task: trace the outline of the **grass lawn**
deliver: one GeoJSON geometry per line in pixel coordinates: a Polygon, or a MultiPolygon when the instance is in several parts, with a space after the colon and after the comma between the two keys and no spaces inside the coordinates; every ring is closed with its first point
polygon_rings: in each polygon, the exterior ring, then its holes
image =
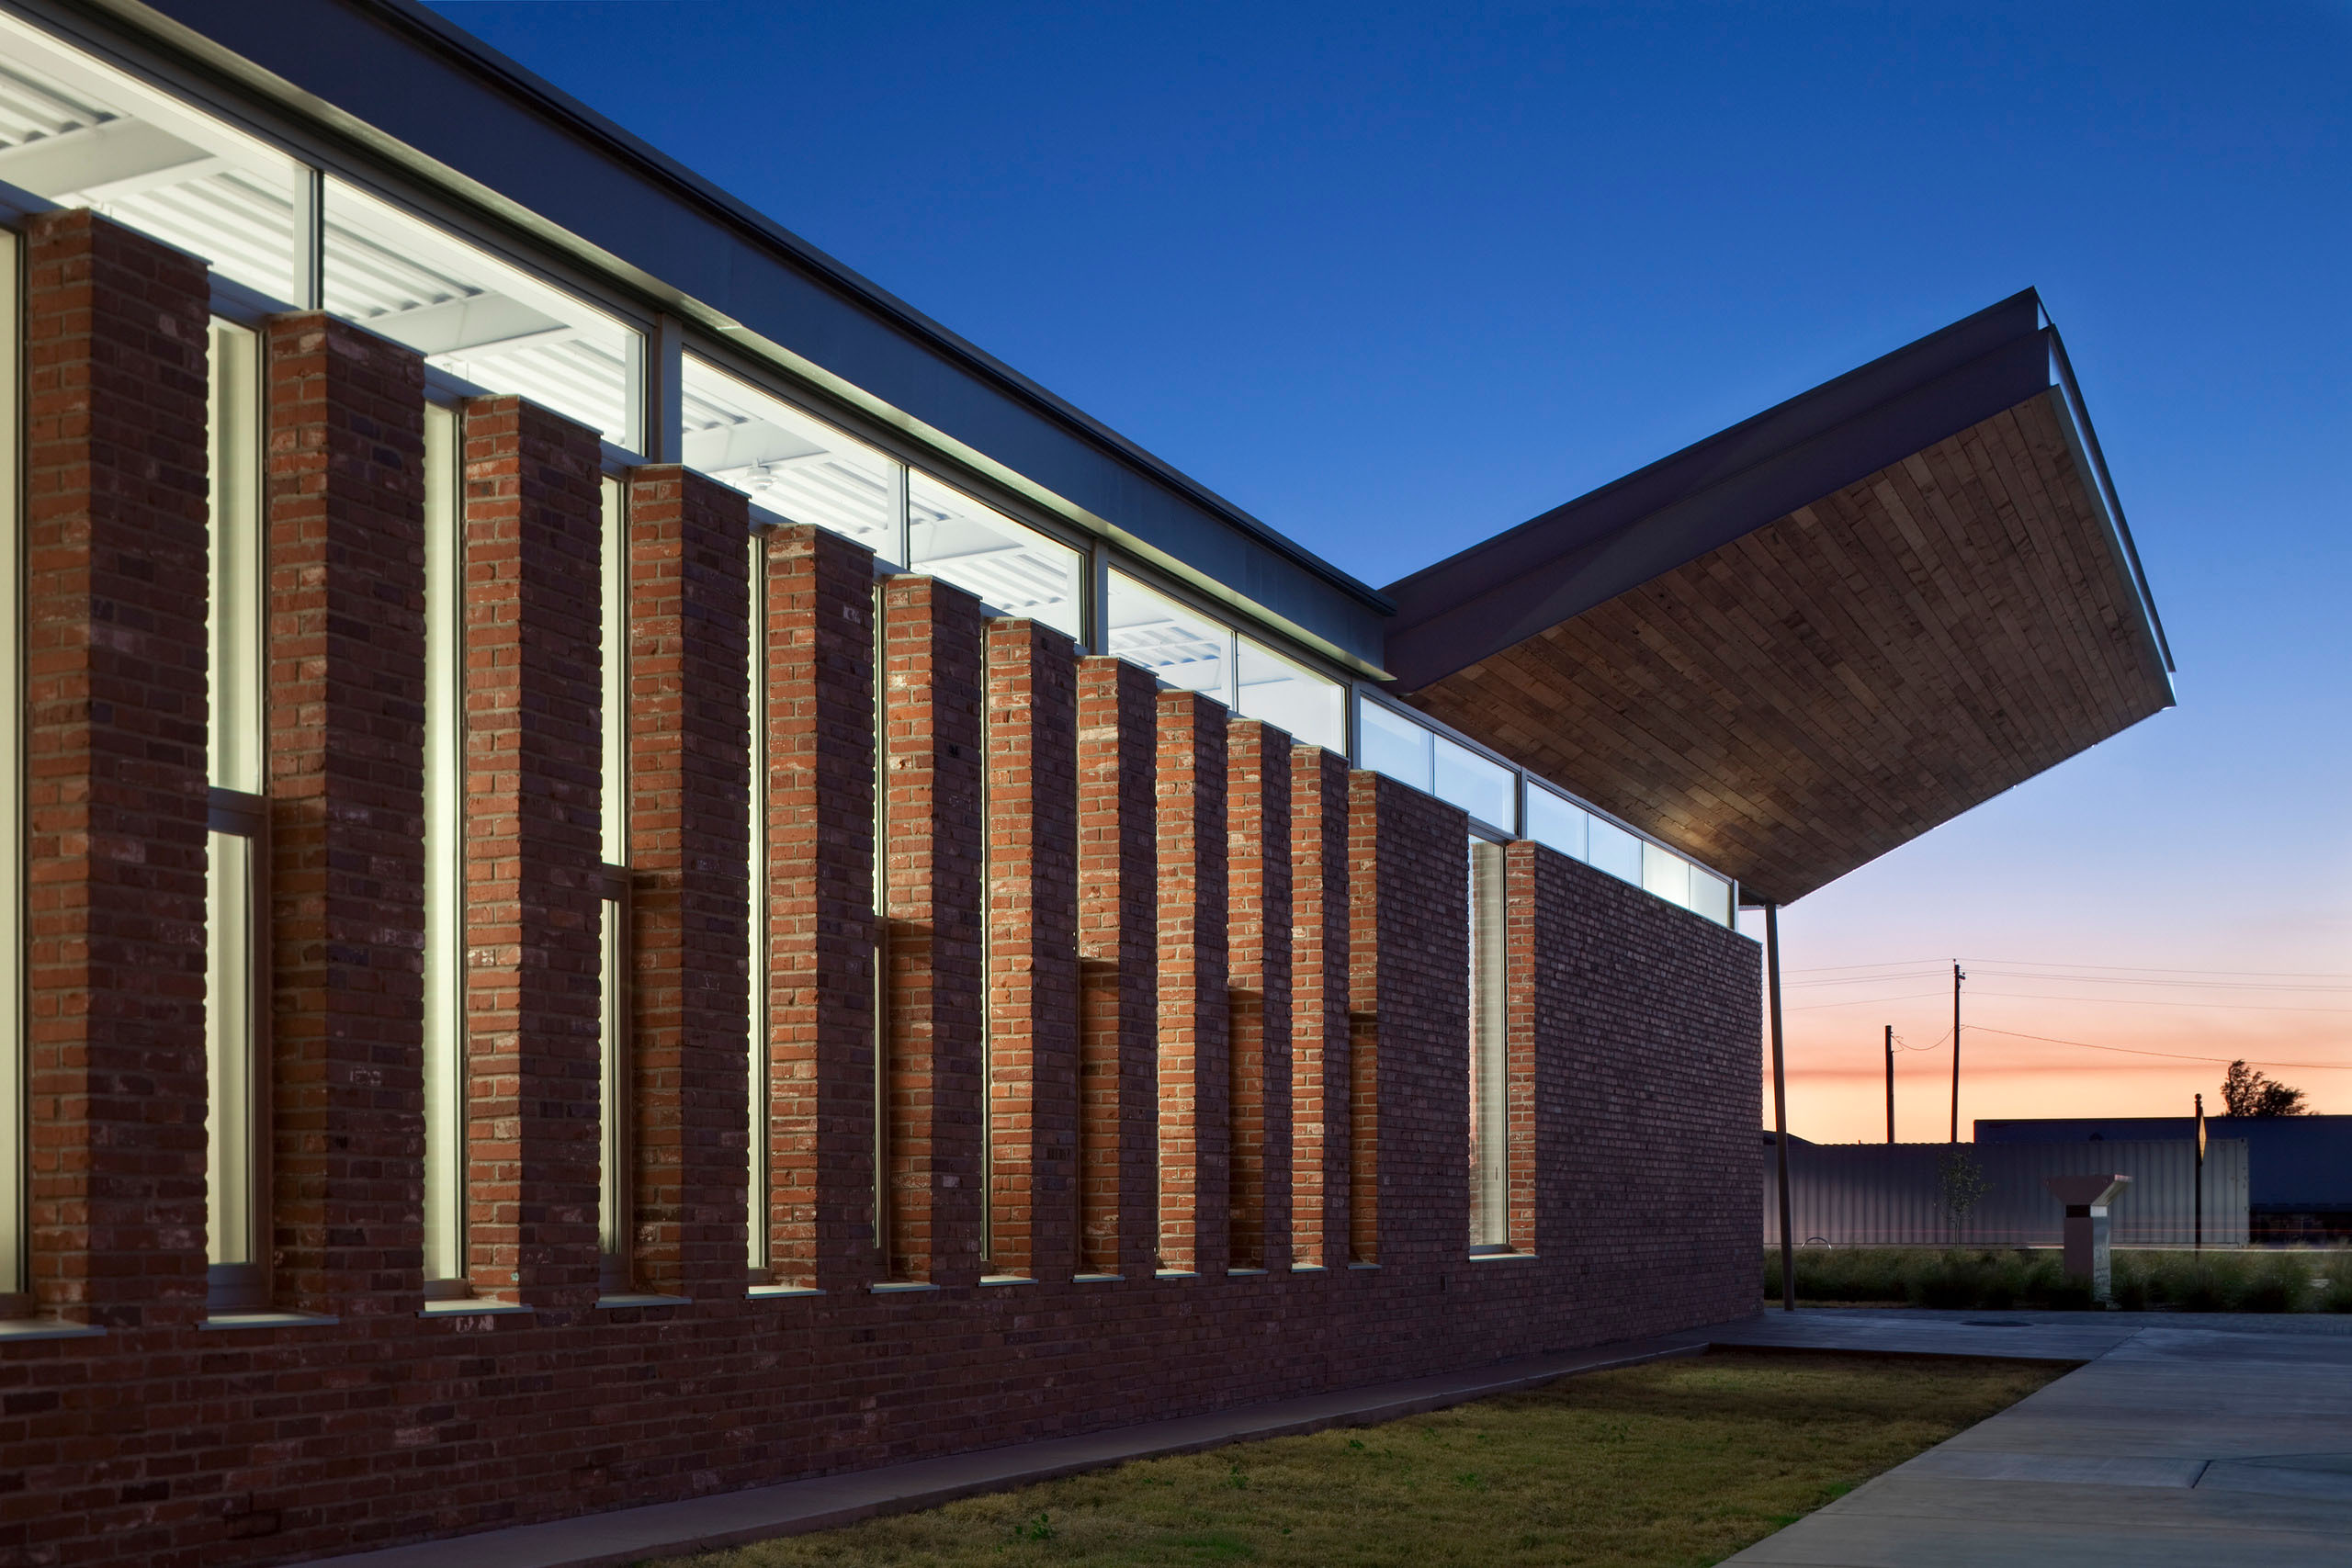
{"type": "Polygon", "coordinates": [[[1152,1460],[832,1530],[673,1562],[670,1568],[782,1568],[821,1564],[884,1568],[1016,1568],[1020,1564],[1179,1565],[1244,1562],[1306,1568],[1356,1564],[1661,1568],[1713,1563],[2041,1387],[2065,1369],[2036,1362],[1718,1351],[1565,1380],[1542,1388],[1395,1422],[1152,1460]]]}

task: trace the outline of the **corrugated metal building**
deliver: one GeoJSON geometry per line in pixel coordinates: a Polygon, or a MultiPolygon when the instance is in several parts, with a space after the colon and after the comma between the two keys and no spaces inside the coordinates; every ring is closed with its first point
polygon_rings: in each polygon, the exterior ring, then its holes
{"type": "MultiPolygon", "coordinates": [[[[2132,1179],[2111,1208],[2113,1242],[2121,1246],[2189,1246],[2195,1238],[2196,1163],[2193,1141],[2019,1142],[2011,1144],[1816,1145],[1792,1137],[1789,1148],[1792,1235],[1799,1244],[2055,1246],[2063,1242],[2063,1208],[2041,1183],[2048,1175],[2116,1172],[2132,1179]],[[1956,1148],[1973,1164],[1987,1185],[1955,1229],[1941,1202],[1943,1161],[1956,1148]]],[[[2233,1140],[2210,1140],[2205,1166],[2203,1241],[2210,1246],[2244,1246],[2249,1241],[2247,1145],[2233,1140]]],[[[1768,1133],[1761,1184],[1766,1245],[1779,1245],[1777,1184],[1768,1133]]]]}
{"type": "MultiPolygon", "coordinates": [[[[2207,1120],[2208,1137],[2244,1140],[2248,1149],[2250,1224],[2257,1241],[2321,1241],[2352,1237],[2352,1115],[2310,1115],[2278,1117],[2213,1117],[2207,1120]]],[[[1981,1120],[1973,1124],[1977,1143],[2007,1145],[2186,1139],[2193,1136],[2192,1118],[2134,1118],[1981,1120]]]]}

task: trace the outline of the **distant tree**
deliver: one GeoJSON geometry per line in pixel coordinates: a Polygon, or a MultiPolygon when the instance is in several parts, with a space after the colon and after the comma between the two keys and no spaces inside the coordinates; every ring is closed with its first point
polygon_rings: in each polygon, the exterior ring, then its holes
{"type": "Polygon", "coordinates": [[[1981,1168],[1962,1145],[1954,1145],[1939,1159],[1938,1199],[1957,1242],[1968,1215],[1991,1186],[1981,1168]]]}
{"type": "Polygon", "coordinates": [[[2304,1104],[2305,1093],[2271,1078],[2242,1059],[2233,1061],[2227,1068],[2222,1089],[2227,1114],[2233,1117],[2273,1117],[2312,1114],[2304,1104]]]}

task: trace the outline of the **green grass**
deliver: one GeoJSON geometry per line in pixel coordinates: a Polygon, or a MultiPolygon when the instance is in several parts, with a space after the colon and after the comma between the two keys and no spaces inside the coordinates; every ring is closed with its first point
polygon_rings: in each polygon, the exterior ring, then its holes
{"type": "Polygon", "coordinates": [[[2017,1362],[1721,1351],[1582,1377],[1374,1427],[1348,1428],[1139,1462],[927,1510],[685,1560],[700,1568],[1022,1568],[1027,1564],[1151,1568],[1244,1562],[1273,1568],[1688,1568],[1715,1562],[2041,1386],[2064,1368],[2017,1362]]]}
{"type": "MultiPolygon", "coordinates": [[[[2086,1285],[2064,1278],[2059,1253],[2051,1249],[1817,1247],[1796,1249],[1796,1291],[1801,1301],[1887,1303],[1956,1309],[2082,1310],[2093,1305],[2086,1285]]],[[[2112,1253],[2111,1280],[2115,1303],[2125,1310],[2163,1309],[2245,1312],[2352,1311],[2352,1251],[2131,1249],[2112,1253]]],[[[1778,1249],[1766,1249],[1765,1298],[1777,1301],[1781,1293],[1778,1249]]]]}

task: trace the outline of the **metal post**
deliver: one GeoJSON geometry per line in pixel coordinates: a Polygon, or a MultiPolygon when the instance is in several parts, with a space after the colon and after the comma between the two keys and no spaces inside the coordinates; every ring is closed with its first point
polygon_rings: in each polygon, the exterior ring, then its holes
{"type": "Polygon", "coordinates": [[[1894,1074],[1892,1032],[1892,1024],[1884,1025],[1886,1111],[1886,1142],[1892,1145],[1896,1140],[1895,1124],[1894,1074]]]}
{"type": "Polygon", "coordinates": [[[2201,1252],[2203,1200],[2202,1173],[2206,1151],[2206,1131],[2202,1107],[2202,1098],[2200,1092],[2195,1095],[2195,1136],[2194,1250],[2201,1252]]]}
{"type": "Polygon", "coordinates": [[[1765,903],[1767,970],[1773,1081],[1783,1309],[1794,1312],[1793,1247],[1789,1170],[1780,952],[1777,934],[1777,904],[1765,903]]]}
{"type": "Polygon", "coordinates": [[[1965,976],[1959,964],[1955,961],[1952,966],[1953,982],[1952,1071],[1950,1142],[1958,1144],[1961,1049],[1961,985],[1965,976]]]}

